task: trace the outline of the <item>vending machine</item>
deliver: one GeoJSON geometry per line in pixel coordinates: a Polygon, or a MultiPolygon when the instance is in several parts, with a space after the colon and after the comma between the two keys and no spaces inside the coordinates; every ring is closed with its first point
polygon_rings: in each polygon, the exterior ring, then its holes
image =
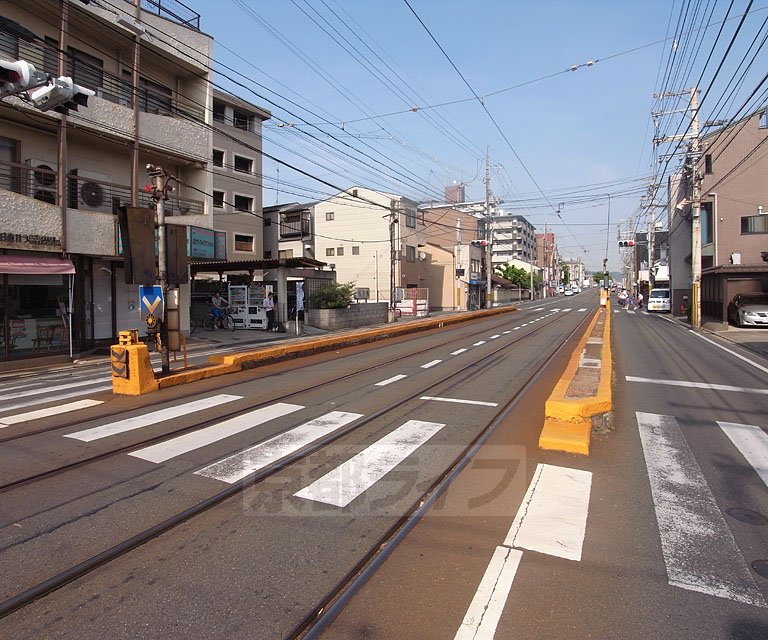
{"type": "Polygon", "coordinates": [[[230,285],[228,289],[229,296],[228,300],[232,308],[232,316],[235,322],[235,327],[241,329],[266,329],[267,325],[266,311],[262,307],[263,301],[267,294],[268,288],[264,285],[230,285]]]}

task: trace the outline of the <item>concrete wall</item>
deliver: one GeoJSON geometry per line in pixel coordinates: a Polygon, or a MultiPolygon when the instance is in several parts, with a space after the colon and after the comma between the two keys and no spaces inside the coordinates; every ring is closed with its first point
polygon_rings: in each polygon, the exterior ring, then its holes
{"type": "Polygon", "coordinates": [[[306,325],[329,330],[360,327],[387,322],[387,303],[367,303],[363,304],[356,304],[344,309],[313,309],[305,312],[306,325]]]}

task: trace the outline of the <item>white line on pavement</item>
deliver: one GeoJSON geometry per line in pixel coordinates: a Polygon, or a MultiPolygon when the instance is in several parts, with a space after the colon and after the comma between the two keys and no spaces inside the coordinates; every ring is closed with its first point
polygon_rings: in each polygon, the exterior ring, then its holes
{"type": "Polygon", "coordinates": [[[475,595],[453,640],[492,640],[502,613],[522,556],[522,551],[505,547],[496,547],[475,595]]]}
{"type": "Polygon", "coordinates": [[[232,484],[253,473],[295,452],[318,439],[361,417],[362,414],[335,411],[319,417],[289,431],[280,434],[234,455],[200,469],[196,474],[232,484]]]}
{"type": "Polygon", "coordinates": [[[20,423],[69,412],[98,405],[103,403],[103,401],[86,399],[70,403],[9,416],[4,416],[0,418],[0,428],[4,428],[14,424],[20,423]]]}
{"type": "Polygon", "coordinates": [[[47,386],[31,389],[25,392],[19,392],[11,394],[0,395],[0,401],[41,395],[63,390],[72,389],[94,384],[95,380],[84,380],[86,381],[73,382],[61,385],[47,386]]]}
{"type": "Polygon", "coordinates": [[[485,344],[486,341],[481,340],[473,344],[472,346],[476,347],[485,344]]]}
{"type": "Polygon", "coordinates": [[[591,488],[592,473],[586,471],[554,466],[540,463],[504,542],[505,546],[522,548],[572,560],[580,560],[585,533],[591,488]]]}
{"type": "Polygon", "coordinates": [[[743,361],[746,362],[764,373],[768,373],[768,367],[765,367],[734,351],[725,347],[710,339],[704,336],[692,331],[692,335],[696,336],[717,347],[743,361]]]}
{"type": "Polygon", "coordinates": [[[423,365],[421,365],[421,368],[427,369],[432,367],[442,362],[442,360],[438,359],[430,362],[426,363],[423,365]]]}
{"type": "Polygon", "coordinates": [[[717,421],[717,423],[723,431],[737,448],[767,486],[768,486],[768,435],[758,426],[717,421]]]}
{"type": "Polygon", "coordinates": [[[635,382],[670,386],[685,387],[699,389],[705,389],[746,393],[750,393],[768,395],[768,389],[746,388],[720,384],[697,382],[673,380],[659,380],[655,379],[631,376],[626,376],[627,382],[635,382]]]}
{"type": "Polygon", "coordinates": [[[93,393],[98,393],[103,391],[112,390],[112,383],[104,385],[97,385],[86,390],[80,389],[52,395],[53,396],[42,398],[28,398],[24,401],[9,405],[4,405],[2,408],[3,411],[8,411],[40,404],[45,403],[54,402],[93,393]]]}
{"type": "Polygon", "coordinates": [[[241,396],[224,394],[214,396],[151,412],[69,434],[63,435],[65,437],[88,442],[148,426],[208,409],[226,403],[241,399],[241,396]]]}
{"type": "Polygon", "coordinates": [[[498,404],[496,403],[480,401],[475,400],[459,399],[440,397],[423,396],[419,399],[424,400],[430,400],[451,403],[468,404],[472,405],[487,406],[498,406],[498,404]]]}
{"type": "Polygon", "coordinates": [[[452,354],[449,355],[458,355],[467,351],[467,349],[466,348],[462,348],[450,353],[452,354]]]}
{"type": "Polygon", "coordinates": [[[733,536],[674,417],[636,411],[636,416],[656,514],[669,584],[685,589],[762,607],[766,604],[745,562],[733,536]]]}
{"type": "Polygon", "coordinates": [[[269,421],[302,409],[303,406],[284,403],[277,404],[255,410],[242,415],[194,432],[186,434],[152,446],[129,453],[128,455],[152,462],[159,463],[218,441],[238,433],[242,432],[269,421]]]}
{"type": "Polygon", "coordinates": [[[490,340],[496,339],[500,337],[500,334],[494,334],[489,337],[490,340]]]}
{"type": "Polygon", "coordinates": [[[295,494],[295,496],[343,508],[387,474],[446,425],[439,423],[435,423],[416,420],[410,420],[368,447],[347,461],[295,494]]]}
{"type": "Polygon", "coordinates": [[[385,386],[392,383],[400,380],[407,377],[405,374],[399,374],[387,379],[374,384],[377,386],[385,386]]]}

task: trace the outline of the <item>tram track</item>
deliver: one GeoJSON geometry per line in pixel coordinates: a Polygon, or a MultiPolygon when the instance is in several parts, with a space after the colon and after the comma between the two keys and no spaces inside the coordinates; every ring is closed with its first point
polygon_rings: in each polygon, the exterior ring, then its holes
{"type": "MultiPolygon", "coordinates": [[[[259,483],[389,412],[390,408],[385,408],[311,443],[303,448],[213,495],[99,553],[0,603],[0,618],[8,615],[121,556],[189,520],[241,493],[245,487],[259,483]]],[[[584,325],[589,314],[585,314],[585,318],[568,334],[560,339],[542,365],[524,382],[523,386],[496,415],[488,427],[467,446],[464,451],[412,508],[408,515],[398,521],[358,564],[355,570],[346,576],[305,618],[290,637],[296,637],[320,623],[320,614],[339,599],[365,569],[389,543],[395,539],[422,505],[465,464],[461,461],[494,430],[523,392],[535,381],[546,366],[584,325]]],[[[476,372],[490,366],[503,351],[525,339],[533,337],[551,324],[547,321],[525,333],[503,342],[471,363],[410,391],[401,402],[413,401],[428,391],[441,386],[469,371],[476,372]]],[[[340,376],[263,402],[255,403],[251,409],[304,393],[311,389],[347,379],[388,365],[420,352],[411,352],[405,356],[398,357],[354,373],[340,376]]],[[[173,435],[165,435],[113,451],[61,468],[58,473],[124,452],[173,435]]],[[[34,482],[36,476],[18,481],[15,487],[34,482]]],[[[197,429],[212,421],[204,421],[182,431],[197,429]]],[[[56,474],[52,471],[41,475],[38,479],[56,474]]],[[[248,410],[241,409],[232,413],[238,415],[248,410]]],[[[490,328],[486,325],[480,333],[487,333],[490,328]]],[[[433,345],[423,351],[435,350],[433,345]]],[[[2,489],[9,491],[10,484],[2,489]]]]}

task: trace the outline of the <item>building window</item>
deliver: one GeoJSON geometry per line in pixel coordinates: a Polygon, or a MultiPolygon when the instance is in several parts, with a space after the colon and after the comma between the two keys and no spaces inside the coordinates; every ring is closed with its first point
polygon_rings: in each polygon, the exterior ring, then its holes
{"type": "Polygon", "coordinates": [[[268,227],[271,226],[272,222],[271,218],[267,217],[264,217],[263,220],[263,225],[264,227],[268,227]]]}
{"type": "Polygon", "coordinates": [[[285,250],[279,250],[278,253],[278,258],[282,260],[294,258],[292,249],[287,249],[285,250]]]}
{"type": "Polygon", "coordinates": [[[214,100],[213,109],[213,119],[215,122],[224,123],[226,122],[226,105],[223,103],[214,100]]]}
{"type": "Polygon", "coordinates": [[[212,194],[213,196],[213,207],[215,208],[224,209],[224,204],[225,192],[221,191],[214,190],[212,194]]]}
{"type": "Polygon", "coordinates": [[[220,150],[214,149],[212,155],[213,165],[217,167],[224,167],[224,151],[220,150]]]}
{"type": "Polygon", "coordinates": [[[712,174],[713,172],[713,167],[712,154],[705,154],[704,158],[705,162],[705,173],[708,174],[712,174]]]}
{"type": "Polygon", "coordinates": [[[95,57],[73,48],[69,48],[69,53],[68,70],[74,83],[94,90],[103,86],[103,61],[95,57]]]}
{"type": "Polygon", "coordinates": [[[172,90],[164,86],[141,77],[139,83],[139,108],[144,112],[163,115],[171,115],[172,111],[172,90]]]}
{"type": "Polygon", "coordinates": [[[352,249],[352,255],[360,255],[360,247],[358,246],[353,246],[352,249]]]}
{"type": "Polygon", "coordinates": [[[335,249],[333,248],[326,248],[326,253],[324,254],[328,257],[336,256],[335,255],[335,249]]]}
{"type": "Polygon", "coordinates": [[[766,215],[761,215],[745,216],[741,217],[741,234],[745,235],[752,234],[764,234],[768,233],[768,214],[766,215]]]}
{"type": "Polygon", "coordinates": [[[233,112],[233,126],[239,129],[246,131],[251,131],[252,116],[243,112],[235,110],[233,112]]]}
{"type": "Polygon", "coordinates": [[[272,259],[272,251],[264,251],[264,259],[272,259]]]}
{"type": "Polygon", "coordinates": [[[234,170],[238,172],[248,173],[252,173],[253,164],[253,160],[241,156],[235,155],[234,158],[234,170]]]}
{"type": "Polygon", "coordinates": [[[412,209],[406,209],[406,226],[410,228],[416,228],[416,211],[412,209]]]}
{"type": "Polygon", "coordinates": [[[760,111],[759,120],[759,128],[768,128],[768,109],[766,109],[761,112],[760,111]]]}
{"type": "Polygon", "coordinates": [[[253,208],[253,198],[245,196],[240,196],[236,195],[234,198],[234,206],[237,211],[244,212],[251,212],[253,208]]]}
{"type": "Polygon", "coordinates": [[[344,254],[344,248],[342,247],[338,247],[336,250],[336,255],[339,256],[343,256],[344,254]]]}
{"type": "Polygon", "coordinates": [[[252,252],[254,249],[254,240],[253,236],[247,235],[235,234],[234,239],[234,249],[237,251],[241,251],[252,252]]]}
{"type": "Polygon", "coordinates": [[[334,220],[334,212],[330,211],[332,212],[326,212],[325,216],[325,220],[327,221],[330,221],[334,220]]]}
{"type": "Polygon", "coordinates": [[[406,262],[415,262],[416,258],[416,246],[406,245],[406,262]]]}

